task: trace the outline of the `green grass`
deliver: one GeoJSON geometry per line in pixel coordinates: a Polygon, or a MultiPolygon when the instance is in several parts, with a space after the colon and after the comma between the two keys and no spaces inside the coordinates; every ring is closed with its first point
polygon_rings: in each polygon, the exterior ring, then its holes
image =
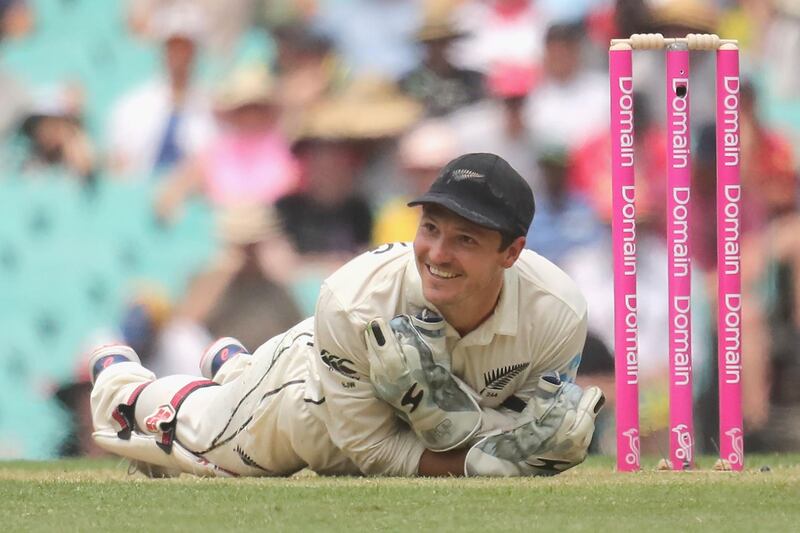
{"type": "MultiPolygon", "coordinates": [[[[748,469],[742,473],[719,473],[706,470],[682,473],[654,472],[651,464],[638,474],[616,474],[609,458],[591,458],[583,465],[556,478],[500,479],[361,479],[323,478],[304,473],[288,479],[200,479],[189,476],[173,479],[154,480],[127,474],[126,464],[117,460],[81,460],[32,463],[20,462],[0,463],[0,530],[5,531],[111,531],[136,530],[167,531],[405,531],[608,531],[797,531],[800,526],[800,455],[794,455],[748,456],[748,469]]],[[[711,466],[713,459],[704,459],[700,466],[711,466]]]]}

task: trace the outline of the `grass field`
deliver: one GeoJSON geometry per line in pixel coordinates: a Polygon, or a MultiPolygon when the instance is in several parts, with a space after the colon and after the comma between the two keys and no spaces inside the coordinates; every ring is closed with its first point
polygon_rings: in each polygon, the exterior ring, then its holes
{"type": "MultiPolygon", "coordinates": [[[[800,531],[800,455],[748,456],[748,469],[741,474],[700,471],[677,473],[652,471],[652,464],[637,474],[615,474],[610,458],[591,458],[579,467],[556,478],[502,479],[361,479],[323,478],[303,473],[288,479],[200,479],[189,476],[172,479],[153,480],[127,473],[127,464],[116,459],[40,462],[0,462],[0,531],[123,531],[127,530],[184,531],[405,531],[621,531],[800,531]]],[[[706,458],[699,466],[709,467],[714,459],[706,458]]]]}

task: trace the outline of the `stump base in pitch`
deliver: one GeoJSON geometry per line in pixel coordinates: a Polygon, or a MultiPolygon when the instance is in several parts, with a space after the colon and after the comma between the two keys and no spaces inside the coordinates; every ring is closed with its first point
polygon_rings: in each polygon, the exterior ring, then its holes
{"type": "Polygon", "coordinates": [[[715,463],[713,469],[715,471],[733,471],[730,462],[724,459],[718,459],[715,463]]]}

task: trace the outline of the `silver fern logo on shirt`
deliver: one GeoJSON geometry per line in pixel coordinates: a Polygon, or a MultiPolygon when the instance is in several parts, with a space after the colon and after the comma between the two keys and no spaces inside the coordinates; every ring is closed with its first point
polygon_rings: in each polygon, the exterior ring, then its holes
{"type": "Polygon", "coordinates": [[[529,366],[530,362],[524,362],[501,367],[484,373],[484,378],[485,386],[480,393],[482,395],[486,394],[492,396],[496,395],[490,391],[501,391],[515,378],[529,366]]]}

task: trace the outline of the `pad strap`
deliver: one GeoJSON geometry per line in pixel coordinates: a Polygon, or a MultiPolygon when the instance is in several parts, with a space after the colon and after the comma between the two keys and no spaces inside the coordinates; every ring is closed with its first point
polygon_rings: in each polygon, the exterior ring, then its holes
{"type": "Polygon", "coordinates": [[[118,405],[116,409],[112,412],[112,418],[118,425],[120,429],[117,431],[117,435],[121,440],[129,440],[134,424],[134,410],[136,401],[142,392],[152,381],[148,381],[137,386],[128,398],[125,403],[118,405]]]}
{"type": "Polygon", "coordinates": [[[520,413],[524,410],[527,404],[525,401],[514,395],[510,395],[509,397],[504,400],[500,405],[515,412],[520,413]]]}
{"type": "Polygon", "coordinates": [[[165,453],[170,454],[175,436],[175,430],[178,410],[182,404],[191,393],[202,388],[213,386],[218,386],[219,384],[210,380],[198,380],[187,384],[179,390],[172,398],[169,403],[159,407],[156,412],[145,419],[146,430],[156,434],[156,443],[165,453]]]}

